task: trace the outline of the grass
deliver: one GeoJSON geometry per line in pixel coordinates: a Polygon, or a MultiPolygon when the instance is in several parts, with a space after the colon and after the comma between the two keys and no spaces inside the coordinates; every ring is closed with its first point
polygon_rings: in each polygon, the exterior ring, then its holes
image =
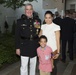
{"type": "Polygon", "coordinates": [[[19,57],[15,54],[15,42],[14,35],[13,35],[9,33],[10,34],[0,34],[0,68],[4,67],[6,65],[4,64],[9,64],[14,63],[18,61],[19,61],[19,57]]]}

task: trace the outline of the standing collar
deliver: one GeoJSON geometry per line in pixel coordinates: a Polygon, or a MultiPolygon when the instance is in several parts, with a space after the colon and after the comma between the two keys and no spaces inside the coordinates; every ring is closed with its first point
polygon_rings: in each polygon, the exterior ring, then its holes
{"type": "Polygon", "coordinates": [[[24,14],[22,14],[21,17],[21,19],[25,19],[23,20],[28,19],[33,19],[33,14],[32,17],[29,17],[24,14]]]}
{"type": "Polygon", "coordinates": [[[52,22],[51,24],[47,24],[45,25],[50,25],[48,26],[55,24],[52,22]]]}
{"type": "Polygon", "coordinates": [[[33,19],[33,15],[30,17],[29,17],[25,15],[27,18],[28,19],[33,19]]]}

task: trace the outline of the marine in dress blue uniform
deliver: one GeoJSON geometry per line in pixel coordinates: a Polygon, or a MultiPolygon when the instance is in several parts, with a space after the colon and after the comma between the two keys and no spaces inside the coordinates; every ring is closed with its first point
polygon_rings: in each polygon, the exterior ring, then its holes
{"type": "Polygon", "coordinates": [[[29,75],[35,75],[36,66],[37,54],[36,50],[39,45],[38,42],[38,37],[39,39],[38,35],[40,31],[40,27],[41,23],[40,19],[33,14],[33,6],[30,4],[26,4],[25,7],[25,14],[22,15],[21,18],[17,20],[16,30],[15,31],[16,45],[16,54],[19,55],[20,55],[21,60],[20,75],[28,75],[28,62],[29,62],[30,66],[29,64],[30,69],[29,67],[30,71],[30,74],[29,75]],[[30,58],[30,62],[29,60],[30,58]]]}
{"type": "Polygon", "coordinates": [[[33,57],[37,56],[36,50],[39,45],[38,42],[38,35],[40,30],[41,20],[39,18],[35,17],[29,18],[25,15],[24,16],[23,14],[21,18],[17,20],[16,31],[15,30],[16,34],[15,32],[16,42],[16,49],[20,49],[20,55],[23,56],[33,57]]]}

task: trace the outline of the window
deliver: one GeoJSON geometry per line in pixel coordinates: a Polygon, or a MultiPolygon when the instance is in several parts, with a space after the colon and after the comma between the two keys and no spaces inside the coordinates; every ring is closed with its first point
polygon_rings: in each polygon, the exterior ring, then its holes
{"type": "Polygon", "coordinates": [[[75,10],[75,4],[70,4],[70,10],[76,11],[75,10]]]}

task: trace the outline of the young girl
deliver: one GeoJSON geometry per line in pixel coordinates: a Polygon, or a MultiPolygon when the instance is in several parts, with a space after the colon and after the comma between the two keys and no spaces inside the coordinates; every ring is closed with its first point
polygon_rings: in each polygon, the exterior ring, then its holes
{"type": "MultiPolygon", "coordinates": [[[[52,48],[53,52],[57,52],[56,55],[53,56],[54,59],[57,59],[59,57],[59,54],[60,54],[60,26],[53,23],[53,15],[51,11],[46,11],[45,15],[44,14],[45,22],[46,24],[41,25],[41,28],[42,29],[40,33],[40,37],[41,35],[45,35],[47,37],[48,41],[47,44],[48,46],[52,48]]],[[[54,73],[54,75],[56,75],[56,73],[57,71],[56,71],[57,69],[56,69],[56,63],[54,64],[55,65],[55,68],[53,69],[53,73],[54,73]],[[55,69],[55,70],[54,69],[55,69]],[[54,72],[55,71],[55,72],[54,72]]],[[[55,60],[54,62],[56,62],[55,60]]]]}
{"type": "Polygon", "coordinates": [[[40,75],[50,75],[50,72],[52,72],[52,67],[53,69],[52,65],[53,67],[52,54],[52,50],[49,46],[45,45],[47,44],[47,40],[46,36],[41,36],[39,40],[40,47],[37,48],[37,52],[39,59],[39,65],[40,75]]]}

